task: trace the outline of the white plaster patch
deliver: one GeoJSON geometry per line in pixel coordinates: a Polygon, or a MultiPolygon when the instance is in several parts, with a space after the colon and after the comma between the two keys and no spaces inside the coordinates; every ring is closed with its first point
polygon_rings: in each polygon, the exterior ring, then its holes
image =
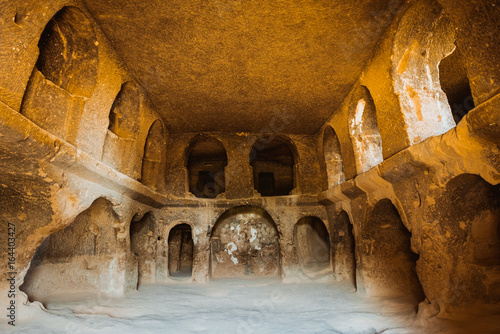
{"type": "Polygon", "coordinates": [[[192,235],[193,233],[192,239],[193,237],[193,244],[196,245],[198,240],[197,236],[200,231],[198,230],[200,229],[195,228],[194,227],[193,231],[192,235]]]}
{"type": "Polygon", "coordinates": [[[358,103],[356,109],[355,115],[355,119],[354,121],[356,125],[360,125],[362,122],[362,118],[365,108],[366,103],[364,99],[360,99],[358,103]]]}
{"type": "Polygon", "coordinates": [[[431,72],[430,67],[427,63],[426,68],[426,73],[429,81],[430,87],[430,89],[434,89],[434,88],[431,72]]]}
{"type": "Polygon", "coordinates": [[[250,241],[250,243],[254,241],[257,237],[257,231],[252,227],[250,228],[251,232],[251,237],[249,241],[250,241]]]}
{"type": "Polygon", "coordinates": [[[226,247],[231,247],[226,249],[227,252],[230,256],[233,263],[236,264],[238,263],[238,260],[235,256],[234,258],[233,252],[237,250],[237,246],[233,243],[235,242],[229,242],[226,247]]]}

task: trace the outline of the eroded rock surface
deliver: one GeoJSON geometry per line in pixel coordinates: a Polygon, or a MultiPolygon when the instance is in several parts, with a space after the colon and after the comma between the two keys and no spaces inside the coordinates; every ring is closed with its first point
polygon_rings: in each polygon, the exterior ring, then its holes
{"type": "Polygon", "coordinates": [[[43,301],[57,294],[81,293],[120,297],[146,283],[191,284],[224,278],[276,277],[286,282],[329,280],[346,281],[362,296],[405,298],[425,325],[430,317],[457,318],[480,313],[500,314],[500,42],[500,5],[494,1],[417,0],[408,2],[368,0],[357,3],[295,1],[290,4],[264,2],[127,2],[121,5],[90,0],[44,1],[4,1],[0,3],[0,192],[1,305],[10,305],[12,300],[29,315],[30,301],[43,301]],[[15,275],[15,299],[8,296],[11,275],[15,275]]]}

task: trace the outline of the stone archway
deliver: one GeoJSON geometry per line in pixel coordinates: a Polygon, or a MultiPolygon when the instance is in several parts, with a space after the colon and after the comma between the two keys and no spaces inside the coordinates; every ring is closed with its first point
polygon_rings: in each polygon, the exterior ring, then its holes
{"type": "Polygon", "coordinates": [[[116,296],[122,295],[125,290],[132,290],[131,281],[127,279],[130,262],[124,244],[119,240],[114,227],[119,220],[111,202],[103,198],[97,198],[88,209],[80,213],[70,225],[63,229],[48,236],[38,249],[31,262],[30,268],[24,279],[24,284],[19,288],[29,296],[30,300],[44,301],[54,296],[70,293],[101,294],[116,296]]]}
{"type": "Polygon", "coordinates": [[[169,276],[172,278],[188,278],[192,276],[194,247],[191,225],[184,223],[175,226],[170,230],[168,238],[168,260],[169,276]]]}
{"type": "Polygon", "coordinates": [[[322,220],[316,217],[308,216],[300,219],[296,225],[294,239],[299,263],[304,271],[309,272],[319,272],[330,268],[330,236],[326,227],[322,220]]]}
{"type": "Polygon", "coordinates": [[[202,198],[215,198],[219,195],[225,192],[225,168],[228,163],[227,153],[221,142],[215,138],[210,136],[198,136],[191,141],[187,151],[187,155],[186,166],[188,170],[188,181],[189,191],[197,197],[202,198]]]}
{"type": "Polygon", "coordinates": [[[425,298],[424,292],[416,272],[416,265],[419,255],[414,253],[411,248],[411,234],[403,223],[397,209],[389,199],[383,199],[377,203],[371,212],[370,217],[363,229],[361,235],[362,241],[361,268],[368,293],[375,295],[389,295],[400,296],[411,299],[418,304],[425,298]]]}
{"type": "Polygon", "coordinates": [[[296,159],[292,145],[288,139],[280,138],[275,138],[271,140],[261,139],[255,142],[251,150],[250,159],[250,163],[253,171],[254,189],[263,196],[285,196],[291,194],[296,187],[296,159]]]}
{"type": "Polygon", "coordinates": [[[24,116],[51,133],[71,143],[75,143],[78,126],[83,109],[86,102],[92,95],[97,82],[99,66],[99,53],[96,41],[96,34],[92,23],[80,9],[72,6],[66,6],[56,13],[46,26],[41,35],[38,45],[40,52],[26,89],[20,111],[24,116]]]}
{"type": "Polygon", "coordinates": [[[211,278],[236,277],[275,277],[280,275],[280,258],[279,235],[276,225],[270,215],[261,208],[249,206],[243,206],[230,209],[219,218],[212,230],[210,241],[211,256],[210,254],[211,278]]]}

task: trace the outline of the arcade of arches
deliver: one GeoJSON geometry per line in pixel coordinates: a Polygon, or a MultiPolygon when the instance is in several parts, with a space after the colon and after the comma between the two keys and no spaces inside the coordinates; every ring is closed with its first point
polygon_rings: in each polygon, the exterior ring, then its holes
{"type": "MultiPolygon", "coordinates": [[[[412,309],[407,331],[418,325],[422,333],[438,333],[436,318],[478,324],[481,316],[500,317],[500,37],[500,3],[496,0],[362,0],[353,5],[340,1],[292,1],[293,5],[270,1],[141,2],[126,0],[123,4],[93,0],[0,1],[0,195],[1,305],[12,305],[7,292],[14,287],[17,318],[57,295],[96,294],[111,298],[126,297],[142,287],[191,286],[195,289],[202,283],[267,280],[348,287],[363,298],[400,299],[412,309]]],[[[464,326],[472,331],[488,333],[488,329],[464,326]]]]}

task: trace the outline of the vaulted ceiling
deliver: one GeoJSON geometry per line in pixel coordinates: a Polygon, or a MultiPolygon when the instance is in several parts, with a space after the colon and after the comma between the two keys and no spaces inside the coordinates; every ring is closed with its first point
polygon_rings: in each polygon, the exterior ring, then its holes
{"type": "Polygon", "coordinates": [[[380,16],[403,0],[363,0],[353,1],[331,0],[155,0],[145,1],[83,0],[86,6],[120,56],[146,91],[170,130],[175,133],[211,131],[256,132],[269,126],[273,114],[287,115],[285,133],[314,134],[339,106],[361,73],[383,31],[380,16]]]}

